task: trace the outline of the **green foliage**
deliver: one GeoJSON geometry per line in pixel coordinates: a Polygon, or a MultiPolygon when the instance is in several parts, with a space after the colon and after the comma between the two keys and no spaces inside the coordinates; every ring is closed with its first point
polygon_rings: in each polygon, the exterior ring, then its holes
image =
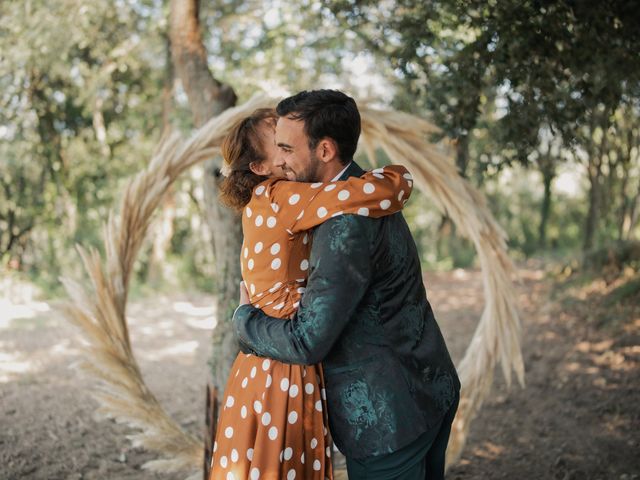
{"type": "MultiPolygon", "coordinates": [[[[573,255],[591,234],[595,246],[640,235],[640,55],[640,9],[632,2],[588,3],[454,0],[375,2],[371,0],[295,1],[217,0],[200,4],[211,70],[216,77],[232,86],[242,101],[258,90],[276,91],[339,87],[432,119],[455,144],[456,161],[461,173],[487,194],[493,213],[506,230],[514,255],[521,258],[550,252],[556,256],[573,255]],[[377,81],[379,90],[357,88],[359,79],[349,77],[356,58],[377,81]],[[571,193],[558,187],[559,175],[572,174],[579,188],[571,193]]],[[[143,167],[163,129],[162,87],[173,82],[166,78],[168,8],[159,0],[117,0],[113,2],[91,2],[87,0],[15,1],[0,2],[0,261],[35,277],[48,289],[57,289],[59,274],[81,275],[74,243],[100,248],[102,225],[128,177],[143,167]]],[[[183,285],[212,290],[215,276],[208,233],[202,224],[200,179],[197,167],[191,175],[177,181],[173,194],[172,241],[167,242],[162,275],[156,278],[152,240],[143,249],[135,269],[134,290],[143,294],[147,282],[158,290],[183,285]]],[[[415,192],[405,211],[426,267],[442,269],[475,265],[474,249],[422,194],[415,192]]],[[[176,88],[170,120],[174,127],[189,130],[190,118],[183,92],[176,88]]]]}
{"type": "MultiPolygon", "coordinates": [[[[350,56],[357,48],[357,42],[352,32],[346,31],[339,26],[327,8],[320,2],[301,1],[291,2],[244,0],[218,0],[203,3],[202,17],[207,27],[208,40],[206,44],[214,74],[225,82],[233,86],[240,98],[247,98],[259,90],[282,92],[284,87],[291,92],[318,87],[334,82],[343,72],[345,56],[350,56]]],[[[348,78],[342,77],[343,81],[348,84],[348,78]]]]}
{"type": "MultiPolygon", "coordinates": [[[[399,87],[394,101],[397,106],[415,111],[425,110],[447,135],[457,140],[457,163],[463,175],[472,176],[478,185],[518,163],[539,171],[549,186],[565,161],[582,165],[590,181],[589,209],[585,209],[580,231],[585,245],[627,235],[630,206],[638,203],[638,190],[628,186],[638,178],[635,171],[639,162],[635,132],[639,125],[637,104],[640,85],[640,36],[636,27],[640,21],[640,12],[635,2],[581,3],[518,1],[463,1],[441,0],[430,2],[403,0],[388,2],[333,0],[329,6],[345,28],[353,29],[379,57],[380,61],[394,67],[399,87]],[[625,159],[612,167],[611,158],[625,159]],[[622,124],[617,119],[622,117],[629,119],[622,124]],[[625,146],[611,147],[622,142],[625,146]]],[[[553,229],[554,205],[552,189],[548,187],[535,223],[523,218],[514,244],[526,254],[547,246],[547,232],[553,229]]],[[[509,211],[508,216],[521,216],[521,209],[509,211]]]]}
{"type": "Polygon", "coordinates": [[[157,40],[157,19],[148,18],[144,12],[145,2],[118,2],[118,8],[99,2],[56,0],[4,3],[0,29],[0,105],[0,162],[2,191],[0,195],[0,249],[9,253],[17,264],[27,271],[38,270],[43,281],[54,286],[63,267],[79,263],[72,244],[80,241],[86,245],[98,246],[102,224],[118,193],[119,180],[139,171],[151,150],[158,126],[159,110],[160,77],[152,50],[163,47],[157,40]]]}

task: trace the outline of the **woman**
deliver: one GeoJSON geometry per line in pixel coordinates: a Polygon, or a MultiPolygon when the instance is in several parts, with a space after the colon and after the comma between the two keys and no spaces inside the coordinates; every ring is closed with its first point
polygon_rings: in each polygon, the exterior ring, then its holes
{"type": "MultiPolygon", "coordinates": [[[[222,144],[226,177],[221,188],[221,198],[228,205],[242,212],[243,240],[240,268],[252,303],[272,316],[288,318],[296,311],[305,286],[309,268],[310,236],[306,231],[338,214],[358,214],[378,217],[396,212],[402,208],[412,190],[410,177],[404,167],[394,166],[378,169],[359,178],[326,183],[287,182],[274,164],[278,152],[274,142],[275,111],[262,108],[236,125],[222,144]]],[[[219,418],[213,452],[210,479],[333,479],[322,367],[318,365],[292,365],[240,353],[233,364],[223,399],[223,409],[219,418]]]]}

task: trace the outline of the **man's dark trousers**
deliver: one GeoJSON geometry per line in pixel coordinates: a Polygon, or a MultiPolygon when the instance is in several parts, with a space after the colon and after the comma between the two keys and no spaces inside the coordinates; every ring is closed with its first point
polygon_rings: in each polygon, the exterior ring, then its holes
{"type": "Polygon", "coordinates": [[[445,455],[453,420],[458,407],[458,399],[451,407],[437,424],[408,445],[393,453],[360,459],[347,459],[347,467],[350,480],[444,480],[445,460],[445,455]]]}

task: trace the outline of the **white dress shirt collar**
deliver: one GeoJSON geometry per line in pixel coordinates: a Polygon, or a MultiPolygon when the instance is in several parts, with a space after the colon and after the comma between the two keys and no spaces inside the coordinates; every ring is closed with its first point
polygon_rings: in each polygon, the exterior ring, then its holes
{"type": "Polygon", "coordinates": [[[342,171],[339,172],[331,181],[333,182],[338,180],[350,166],[352,162],[349,162],[342,171]]]}

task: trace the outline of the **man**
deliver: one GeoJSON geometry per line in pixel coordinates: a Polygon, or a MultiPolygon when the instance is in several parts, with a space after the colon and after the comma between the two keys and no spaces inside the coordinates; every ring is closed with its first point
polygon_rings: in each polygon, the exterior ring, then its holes
{"type": "MultiPolygon", "coordinates": [[[[403,216],[398,213],[377,219],[355,215],[333,217],[314,230],[310,261],[310,276],[298,312],[290,321],[271,317],[248,304],[239,306],[234,315],[234,325],[242,350],[289,363],[308,364],[323,362],[331,433],[338,448],[346,455],[349,479],[443,479],[446,446],[458,402],[460,385],[454,367],[426,296],[416,247],[403,216]]],[[[282,153],[280,163],[289,180],[328,182],[364,174],[363,170],[352,161],[360,132],[360,117],[354,100],[339,91],[319,90],[300,93],[281,102],[277,107],[276,143],[282,153]]]]}

